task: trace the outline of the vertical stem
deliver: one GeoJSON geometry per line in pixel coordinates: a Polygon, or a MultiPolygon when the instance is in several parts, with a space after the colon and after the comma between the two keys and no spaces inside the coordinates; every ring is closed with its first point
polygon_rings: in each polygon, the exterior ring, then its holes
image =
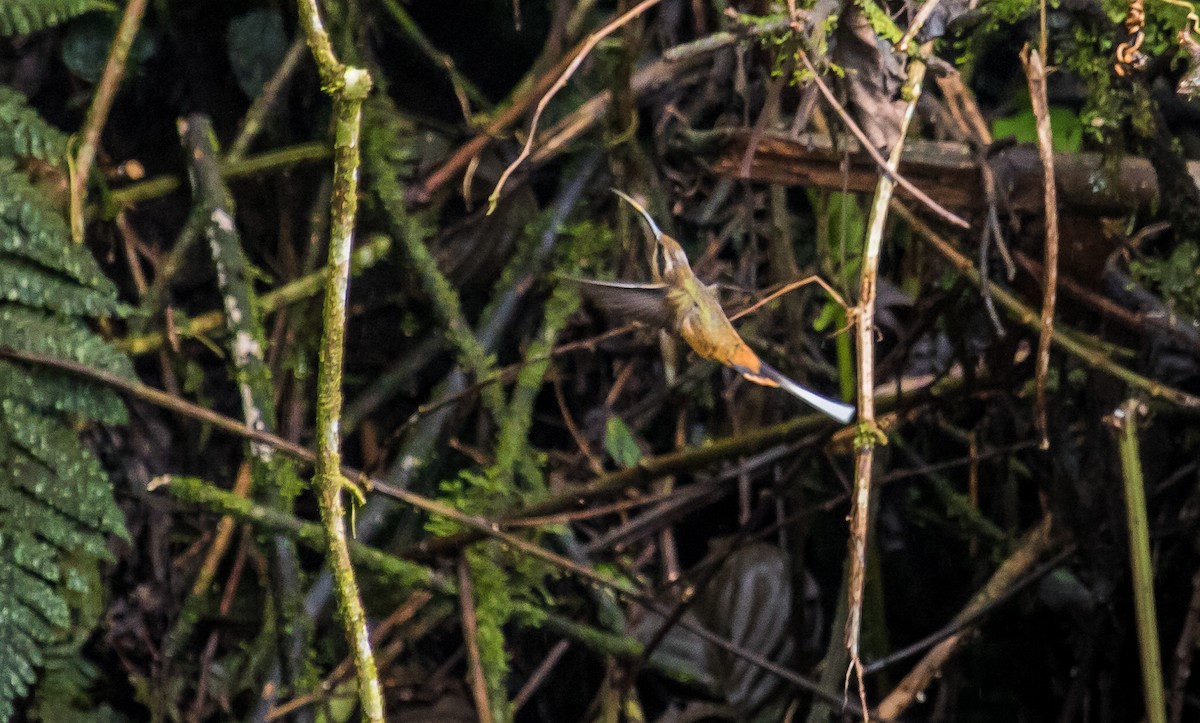
{"type": "Polygon", "coordinates": [[[77,243],[82,243],[85,229],[84,206],[88,178],[96,155],[101,133],[110,111],[121,79],[124,75],[128,56],[140,26],[147,4],[147,0],[129,0],[111,47],[108,58],[91,105],[86,116],[70,182],[70,216],[72,239],[77,243]]]}
{"type": "Polygon", "coordinates": [[[882,439],[875,421],[874,389],[875,339],[874,320],[878,267],[888,208],[895,186],[893,175],[898,167],[903,150],[904,140],[920,94],[925,72],[925,63],[915,58],[909,65],[909,77],[906,87],[908,103],[901,121],[896,142],[887,161],[888,173],[881,175],[871,208],[862,258],[859,301],[856,310],[856,333],[858,348],[858,365],[857,369],[859,429],[856,442],[855,477],[850,526],[848,610],[845,633],[845,645],[850,655],[850,667],[847,671],[847,683],[852,672],[857,676],[859,700],[865,714],[868,709],[859,648],[867,557],[867,539],[871,525],[870,498],[875,444],[882,439]]]}
{"type": "Polygon", "coordinates": [[[492,723],[493,719],[487,682],[485,676],[478,641],[478,628],[470,566],[467,556],[464,552],[459,557],[457,566],[460,609],[464,642],[467,651],[469,679],[471,691],[476,704],[477,717],[480,723],[492,723]]]}
{"type": "Polygon", "coordinates": [[[1166,712],[1153,583],[1154,579],[1150,548],[1143,475],[1141,465],[1137,418],[1143,407],[1139,400],[1129,399],[1121,405],[1109,419],[1117,431],[1128,526],[1130,559],[1135,613],[1146,710],[1146,720],[1150,723],[1166,723],[1166,712]]]}
{"type": "Polygon", "coordinates": [[[1027,76],[1033,112],[1035,116],[1039,154],[1043,170],[1045,234],[1044,241],[1044,259],[1043,300],[1035,376],[1036,386],[1035,425],[1040,437],[1040,448],[1049,449],[1047,413],[1047,381],[1056,299],[1059,235],[1051,124],[1048,105],[1044,62],[1045,42],[1045,9],[1043,0],[1042,11],[1042,52],[1027,48],[1020,56],[1027,76]]]}
{"type": "Polygon", "coordinates": [[[321,515],[326,538],[328,560],[338,594],[338,609],[355,663],[358,691],[365,721],[382,723],[385,719],[382,694],[348,547],[342,491],[346,482],[340,471],[340,420],[342,405],[342,370],[350,263],[358,198],[362,105],[372,86],[368,71],[338,63],[314,0],[298,0],[298,11],[309,45],[318,64],[324,90],[332,96],[334,113],[334,162],[328,269],[329,273],[323,310],[323,324],[317,383],[317,461],[314,485],[318,492],[321,515]]]}

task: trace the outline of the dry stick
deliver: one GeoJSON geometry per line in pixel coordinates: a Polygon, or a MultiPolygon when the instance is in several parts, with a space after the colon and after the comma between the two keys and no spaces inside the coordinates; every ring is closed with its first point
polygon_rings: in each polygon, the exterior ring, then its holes
{"type": "MultiPolygon", "coordinates": [[[[232,537],[235,521],[232,516],[224,515],[218,522],[213,541],[209,546],[202,564],[191,589],[191,596],[204,595],[215,578],[218,567],[232,537]]],[[[239,467],[232,492],[237,496],[245,498],[249,496],[251,479],[249,465],[243,462],[239,467]]]]}
{"type": "MultiPolygon", "coordinates": [[[[191,588],[172,627],[167,633],[161,645],[162,655],[166,658],[172,658],[191,634],[200,616],[200,599],[207,594],[216,577],[218,569],[234,533],[235,519],[229,515],[223,515],[217,524],[215,533],[191,588]]],[[[251,477],[249,464],[244,462],[237,472],[232,493],[241,498],[248,498],[251,486],[251,477]]]]}
{"type": "MultiPolygon", "coordinates": [[[[528,88],[506,105],[484,131],[463,145],[448,159],[408,192],[407,200],[414,203],[427,203],[434,193],[446,185],[473,162],[488,143],[504,134],[568,67],[579,52],[578,48],[562,58],[553,68],[536,75],[528,88]]],[[[744,33],[718,33],[705,39],[679,45],[664,51],[660,62],[650,63],[634,75],[631,84],[636,90],[640,77],[652,84],[659,72],[673,64],[685,62],[735,44],[747,35],[766,34],[786,29],[786,21],[747,28],[744,33]]],[[[611,99],[611,92],[606,90],[591,98],[556,126],[560,131],[555,137],[546,141],[531,157],[535,163],[552,154],[549,145],[561,149],[569,140],[577,137],[593,125],[611,99]]]]}
{"type": "Polygon", "coordinates": [[[549,674],[569,649],[571,644],[569,640],[560,640],[551,650],[529,677],[527,681],[511,701],[511,707],[514,714],[522,708],[545,681],[549,674]]]}
{"type": "MultiPolygon", "coordinates": [[[[251,542],[251,527],[247,524],[243,524],[240,544],[235,556],[229,578],[218,605],[218,614],[223,618],[227,618],[242,577],[251,542]]],[[[207,687],[211,666],[219,640],[219,630],[213,629],[209,634],[201,655],[200,669],[201,675],[190,711],[189,720],[201,720],[200,712],[207,695],[207,687]]]]}
{"type": "Polygon", "coordinates": [[[1129,398],[1105,420],[1114,428],[1117,436],[1127,520],[1132,589],[1147,723],[1166,723],[1166,710],[1154,590],[1154,570],[1149,541],[1150,533],[1146,507],[1145,486],[1140,457],[1140,441],[1138,435],[1138,416],[1145,412],[1144,405],[1137,399],[1129,398]]]}
{"type": "Polygon", "coordinates": [[[897,50],[902,53],[907,52],[910,43],[926,22],[938,5],[941,0],[926,0],[910,23],[906,31],[896,46],[897,50]]]}
{"type": "Polygon", "coordinates": [[[148,0],[130,0],[126,8],[110,49],[108,58],[94,97],[85,120],[78,152],[75,158],[70,179],[70,217],[72,238],[77,243],[83,243],[85,229],[84,205],[89,175],[97,153],[101,133],[106,122],[126,67],[129,52],[139,29],[148,0]]]}
{"type": "Polygon", "coordinates": [[[241,160],[260,131],[266,119],[282,95],[304,55],[305,41],[303,37],[296,37],[288,51],[273,75],[263,86],[260,93],[244,116],[239,131],[226,156],[229,161],[241,160]]]}
{"type": "MultiPolygon", "coordinates": [[[[351,674],[352,661],[348,658],[344,658],[331,673],[325,676],[312,692],[297,696],[279,705],[272,707],[262,719],[268,722],[277,720],[300,708],[332,697],[331,693],[336,693],[337,689],[351,674]]],[[[415,590],[404,603],[385,619],[372,629],[371,636],[372,644],[378,646],[393,629],[411,620],[421,608],[433,598],[433,593],[427,590],[415,590]]],[[[381,660],[386,660],[386,655],[381,653],[381,660]]]]}
{"type": "Polygon", "coordinates": [[[965,616],[957,616],[941,628],[919,640],[891,652],[884,658],[873,661],[865,667],[867,674],[874,674],[934,646],[955,635],[961,634],[976,626],[994,610],[1007,603],[1016,595],[1042,579],[1074,554],[1077,548],[1072,544],[1065,544],[1060,550],[1033,569],[1016,579],[996,597],[988,600],[965,616]]]}
{"type": "Polygon", "coordinates": [[[493,139],[500,136],[519,119],[535,98],[542,94],[550,85],[553,79],[569,65],[571,55],[562,59],[546,73],[536,76],[528,89],[520,97],[516,98],[488,125],[484,131],[463,145],[448,159],[433,171],[421,183],[409,189],[407,201],[414,203],[427,203],[435,192],[447,184],[467,167],[493,139]]]}
{"type": "Polygon", "coordinates": [[[1045,234],[1044,255],[1043,299],[1035,373],[1036,392],[1035,411],[1035,426],[1041,438],[1041,449],[1049,449],[1046,390],[1057,289],[1059,235],[1051,124],[1046,89],[1046,71],[1043,64],[1045,8],[1043,0],[1042,8],[1043,24],[1042,53],[1027,46],[1020,56],[1027,76],[1032,106],[1036,122],[1039,155],[1043,166],[1045,234]]]}
{"type": "Polygon", "coordinates": [[[346,481],[342,474],[339,448],[344,341],[352,243],[354,235],[359,189],[362,106],[371,89],[371,77],[365,69],[343,65],[336,57],[315,0],[297,0],[300,22],[317,64],[324,90],[332,96],[334,112],[334,158],[328,263],[329,273],[323,309],[323,326],[317,380],[317,435],[318,459],[314,478],[327,545],[327,562],[331,568],[339,600],[338,614],[354,657],[358,692],[364,720],[372,723],[385,721],[383,697],[366,625],[366,619],[350,557],[346,529],[343,491],[346,481]]]}
{"type": "Polygon", "coordinates": [[[466,76],[459,71],[452,57],[448,54],[441,51],[432,43],[398,0],[383,0],[383,7],[412,43],[434,63],[443,67],[450,81],[465,121],[471,123],[471,102],[485,108],[490,107],[490,103],[485,94],[466,76]]]}
{"type": "Polygon", "coordinates": [[[538,123],[550,100],[561,90],[598,43],[612,33],[660,2],[662,0],[643,0],[639,4],[589,36],[576,52],[572,60],[537,103],[530,125],[526,142],[517,157],[502,173],[489,199],[489,214],[494,211],[503,188],[511,174],[529,157],[535,140],[538,123]]]}
{"type": "Polygon", "coordinates": [[[146,280],[137,251],[140,241],[137,234],[129,220],[127,212],[122,211],[117,214],[115,221],[122,239],[122,245],[139,300],[143,299],[150,287],[146,280]]]}
{"type": "MultiPolygon", "coordinates": [[[[1013,553],[999,567],[987,582],[954,618],[954,623],[970,620],[978,611],[987,607],[1034,567],[1040,558],[1053,550],[1057,544],[1051,534],[1051,518],[1047,515],[1021,542],[1013,553]]],[[[876,711],[877,715],[884,720],[896,718],[905,711],[939,674],[943,667],[969,637],[973,626],[967,624],[931,649],[880,704],[876,711]]]]}
{"type": "Polygon", "coordinates": [[[799,280],[787,283],[777,290],[770,293],[759,301],[748,307],[730,315],[730,320],[734,321],[753,312],[781,296],[811,283],[815,283],[822,287],[839,306],[844,310],[849,308],[843,297],[839,294],[826,282],[820,276],[814,275],[799,280]]]}
{"type": "MultiPolygon", "coordinates": [[[[1079,340],[1084,335],[1077,333],[1068,334],[1055,327],[1051,338],[1064,351],[1090,366],[1117,378],[1152,398],[1161,400],[1193,413],[1200,412],[1200,398],[1143,376],[1116,363],[1090,345],[1079,340]]],[[[891,209],[907,223],[962,274],[975,285],[980,284],[980,275],[970,260],[903,205],[894,200],[891,209]]],[[[1014,317],[1027,328],[1037,331],[1041,328],[1039,315],[1015,296],[997,285],[992,289],[996,300],[1014,317]]]]}
{"type": "Polygon", "coordinates": [[[888,210],[895,186],[891,176],[900,163],[906,134],[920,96],[926,67],[923,61],[914,58],[909,65],[909,78],[905,85],[908,100],[886,168],[887,172],[880,177],[870,214],[863,252],[859,298],[855,313],[858,354],[857,368],[859,429],[855,445],[855,479],[851,510],[847,613],[844,642],[850,657],[845,683],[849,685],[851,673],[855,673],[860,704],[864,711],[868,710],[860,649],[862,610],[867,560],[867,541],[871,525],[870,500],[875,444],[887,441],[875,422],[874,378],[876,330],[874,324],[878,267],[888,210]]]}
{"type": "Polygon", "coordinates": [[[824,97],[878,167],[883,175],[902,188],[937,215],[950,223],[968,230],[971,225],[958,216],[947,210],[910,182],[893,168],[872,145],[862,130],[836,98],[821,78],[810,60],[803,50],[797,50],[798,55],[824,97]]]}
{"type": "Polygon", "coordinates": [[[478,641],[478,627],[470,567],[465,554],[460,554],[457,564],[458,587],[463,636],[467,651],[470,687],[476,706],[477,717],[481,723],[492,723],[493,718],[478,641]]]}

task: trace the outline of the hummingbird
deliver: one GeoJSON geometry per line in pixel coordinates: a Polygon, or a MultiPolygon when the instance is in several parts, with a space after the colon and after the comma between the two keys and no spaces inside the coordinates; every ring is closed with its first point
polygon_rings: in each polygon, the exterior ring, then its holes
{"type": "Polygon", "coordinates": [[[721,306],[715,285],[705,285],[696,276],[680,243],[662,231],[649,213],[635,200],[620,190],[611,190],[636,210],[656,240],[655,263],[662,254],[661,283],[647,283],[574,279],[588,297],[607,310],[679,334],[698,355],[732,368],[749,381],[765,386],[782,388],[810,406],[844,424],[853,419],[856,411],[854,406],[825,397],[796,383],[763,361],[739,335],[721,306]]]}

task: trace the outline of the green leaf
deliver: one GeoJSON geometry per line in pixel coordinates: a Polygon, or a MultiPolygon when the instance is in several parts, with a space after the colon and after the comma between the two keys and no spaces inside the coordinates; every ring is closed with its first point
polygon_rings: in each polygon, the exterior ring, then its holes
{"type": "Polygon", "coordinates": [[[112,3],[101,0],[3,0],[0,4],[0,35],[27,34],[61,24],[74,17],[89,12],[101,10],[116,10],[112,3]]]}
{"type": "Polygon", "coordinates": [[[618,416],[614,415],[607,419],[605,433],[605,448],[611,458],[621,467],[630,468],[636,465],[641,458],[642,454],[631,430],[618,416]]]}
{"type": "MultiPolygon", "coordinates": [[[[1068,108],[1051,107],[1049,111],[1053,150],[1057,152],[1076,152],[1080,150],[1082,139],[1082,124],[1077,114],[1068,108]]],[[[1020,143],[1037,143],[1036,119],[1031,108],[1003,118],[994,119],[993,124],[993,136],[998,139],[1012,136],[1020,143]]]]}
{"type": "Polygon", "coordinates": [[[282,16],[278,10],[256,9],[233,19],[227,33],[228,56],[238,85],[247,96],[254,98],[260,94],[264,85],[277,70],[288,50],[289,40],[285,32],[282,16]]]}

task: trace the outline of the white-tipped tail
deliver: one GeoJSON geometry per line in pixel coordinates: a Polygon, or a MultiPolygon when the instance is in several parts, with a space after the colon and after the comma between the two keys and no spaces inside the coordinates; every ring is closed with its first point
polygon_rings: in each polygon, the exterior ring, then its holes
{"type": "Polygon", "coordinates": [[[776,370],[764,364],[764,372],[784,389],[810,406],[843,424],[848,424],[856,415],[856,406],[825,397],[798,384],[776,370]]]}

